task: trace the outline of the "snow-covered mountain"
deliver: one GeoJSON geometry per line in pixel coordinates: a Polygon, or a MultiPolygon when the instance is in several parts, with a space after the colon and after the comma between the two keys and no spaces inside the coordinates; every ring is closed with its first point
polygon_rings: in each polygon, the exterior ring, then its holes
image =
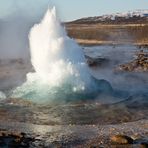
{"type": "Polygon", "coordinates": [[[130,11],[122,13],[118,13],[108,14],[100,16],[90,17],[82,18],[74,21],[72,22],[79,23],[83,23],[87,22],[85,23],[92,22],[101,22],[112,21],[112,22],[114,21],[133,20],[134,17],[134,20],[143,19],[143,18],[147,20],[148,20],[148,9],[146,10],[140,10],[130,11]]]}
{"type": "Polygon", "coordinates": [[[114,20],[118,17],[122,17],[128,19],[128,18],[137,17],[148,17],[148,10],[137,10],[135,11],[130,11],[122,13],[117,13],[106,15],[104,15],[100,16],[100,19],[104,20],[105,19],[109,19],[114,20]]]}

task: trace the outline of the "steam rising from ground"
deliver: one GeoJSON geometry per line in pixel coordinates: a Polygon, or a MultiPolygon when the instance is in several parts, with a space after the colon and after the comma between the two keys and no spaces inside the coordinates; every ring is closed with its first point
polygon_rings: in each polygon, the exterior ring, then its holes
{"type": "Polygon", "coordinates": [[[28,62],[30,58],[29,57],[29,53],[28,34],[30,29],[32,25],[38,22],[38,21],[43,15],[48,6],[49,2],[48,0],[43,0],[45,1],[39,0],[27,0],[23,1],[17,0],[5,0],[0,3],[2,3],[0,17],[0,60],[5,60],[22,58],[23,60],[28,62]]]}
{"type": "Polygon", "coordinates": [[[0,91],[0,99],[6,99],[6,97],[4,93],[0,91]]]}
{"type": "Polygon", "coordinates": [[[61,25],[56,15],[55,7],[51,10],[48,10],[40,24],[35,25],[31,30],[29,37],[30,41],[31,61],[33,66],[35,70],[35,73],[29,73],[27,76],[27,81],[21,86],[14,90],[12,97],[20,97],[30,99],[38,99],[42,102],[47,101],[51,99],[71,99],[76,98],[78,99],[83,98],[87,98],[87,95],[92,97],[92,94],[95,94],[95,90],[97,92],[96,84],[94,80],[91,76],[89,72],[88,68],[85,62],[84,54],[82,50],[74,40],[70,39],[67,35],[65,30],[61,25]]]}
{"type": "Polygon", "coordinates": [[[27,37],[28,35],[29,27],[31,26],[32,22],[30,22],[27,18],[20,16],[14,16],[14,18],[9,17],[4,20],[0,20],[0,60],[5,60],[14,59],[23,58],[25,61],[27,58],[27,61],[29,56],[28,43],[27,37]]]}

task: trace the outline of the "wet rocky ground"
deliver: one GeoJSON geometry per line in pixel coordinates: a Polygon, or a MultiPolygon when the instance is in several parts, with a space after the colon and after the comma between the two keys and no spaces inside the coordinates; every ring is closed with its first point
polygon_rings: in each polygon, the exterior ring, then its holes
{"type": "MultiPolygon", "coordinates": [[[[133,51],[135,52],[131,55],[132,58],[127,60],[127,62],[125,59],[120,61],[120,60],[115,61],[113,62],[117,62],[117,64],[112,64],[116,67],[114,67],[115,71],[121,71],[138,72],[147,72],[148,70],[148,48],[147,46],[145,47],[139,47],[139,48],[137,47],[138,50],[133,51]],[[125,63],[124,61],[125,60],[125,63]],[[120,64],[121,63],[123,64],[120,64]]],[[[110,62],[112,62],[114,58],[115,59],[117,58],[113,56],[111,60],[109,56],[107,56],[107,57],[103,55],[93,56],[86,55],[87,62],[90,67],[95,67],[99,66],[100,67],[110,65],[110,62]]],[[[118,50],[117,53],[115,53],[115,56],[117,56],[116,54],[118,54],[118,50]]],[[[116,46],[113,46],[113,48],[116,48],[116,46]]],[[[118,55],[119,57],[122,56],[122,55],[118,55]]],[[[136,50],[136,45],[135,48],[136,50]]],[[[122,46],[121,49],[122,51],[122,46]]],[[[132,50],[131,52],[133,52],[132,50]]],[[[123,55],[124,56],[124,53],[123,55]]]]}
{"type": "Polygon", "coordinates": [[[129,148],[134,146],[138,148],[143,147],[147,147],[148,141],[148,108],[147,97],[146,95],[136,99],[134,96],[127,99],[127,100],[116,103],[110,104],[100,104],[97,102],[84,102],[64,104],[38,105],[22,99],[8,99],[1,101],[0,108],[0,147],[25,147],[38,148],[58,147],[63,148],[76,147],[81,148],[86,147],[99,147],[108,148],[112,147],[118,148],[122,147],[129,148]]]}
{"type": "Polygon", "coordinates": [[[58,148],[56,147],[62,148],[66,148],[72,147],[81,148],[85,147],[88,148],[92,147],[92,148],[96,147],[101,148],[121,148],[119,147],[125,148],[129,148],[134,147],[139,148],[144,147],[142,148],[147,148],[148,140],[147,138],[148,134],[148,121],[146,120],[142,120],[140,121],[127,123],[112,125],[61,125],[53,126],[41,125],[22,123],[4,122],[0,122],[0,127],[5,129],[0,131],[0,145],[2,148],[6,147],[15,148],[19,147],[26,148],[50,148],[48,147],[55,148],[53,147],[58,148]]]}
{"type": "Polygon", "coordinates": [[[148,50],[140,50],[140,51],[136,53],[136,56],[134,60],[128,63],[120,65],[118,69],[125,71],[134,71],[143,72],[147,72],[148,70],[148,50]]]}
{"type": "Polygon", "coordinates": [[[90,148],[144,148],[148,147],[148,84],[148,78],[146,74],[143,70],[135,74],[134,71],[127,71],[113,72],[116,66],[132,62],[134,54],[135,56],[135,61],[147,62],[145,55],[146,48],[143,52],[138,48],[128,46],[126,47],[107,47],[106,51],[104,50],[106,47],[94,47],[92,51],[88,49],[86,56],[87,64],[92,68],[92,72],[96,78],[104,79],[110,82],[114,90],[115,89],[114,93],[102,93],[94,100],[89,100],[64,103],[66,104],[55,103],[48,105],[39,105],[21,98],[10,98],[8,91],[22,84],[26,79],[25,74],[33,70],[31,65],[21,60],[1,61],[0,66],[0,90],[7,94],[5,99],[0,99],[0,148],[50,148],[63,148],[67,147],[90,148]],[[126,48],[129,48],[130,52],[127,53],[126,48]],[[93,51],[96,48],[96,52],[93,51]]]}

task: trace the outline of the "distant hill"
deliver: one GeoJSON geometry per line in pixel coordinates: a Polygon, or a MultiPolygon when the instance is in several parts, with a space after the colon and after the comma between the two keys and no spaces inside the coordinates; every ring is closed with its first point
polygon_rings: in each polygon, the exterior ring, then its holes
{"type": "Polygon", "coordinates": [[[105,15],[92,17],[82,18],[65,24],[68,34],[70,37],[76,39],[80,44],[87,45],[109,44],[129,44],[144,45],[148,45],[148,10],[138,10],[134,11],[130,11],[125,13],[118,13],[105,15]]]}
{"type": "Polygon", "coordinates": [[[83,18],[69,22],[67,23],[78,24],[88,24],[101,23],[105,24],[103,23],[111,24],[109,23],[113,24],[116,23],[114,24],[125,23],[148,23],[148,10],[137,10],[135,11],[130,11],[123,13],[118,13],[110,14],[99,16],[89,17],[83,18]]]}

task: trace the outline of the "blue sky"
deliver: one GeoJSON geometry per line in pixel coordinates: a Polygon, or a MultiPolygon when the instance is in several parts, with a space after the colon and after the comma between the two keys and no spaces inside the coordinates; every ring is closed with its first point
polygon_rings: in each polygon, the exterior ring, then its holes
{"type": "Polygon", "coordinates": [[[29,16],[34,17],[35,17],[44,13],[47,8],[55,5],[56,7],[61,20],[73,20],[78,18],[90,16],[94,16],[111,13],[118,12],[125,12],[129,10],[144,9],[148,9],[148,0],[0,0],[0,18],[4,18],[15,13],[24,13],[29,16]]]}

